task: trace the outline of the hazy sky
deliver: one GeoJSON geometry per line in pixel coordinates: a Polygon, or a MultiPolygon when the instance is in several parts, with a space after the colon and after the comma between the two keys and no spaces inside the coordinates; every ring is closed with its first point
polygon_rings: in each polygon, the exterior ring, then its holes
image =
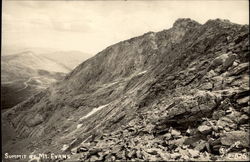
{"type": "Polygon", "coordinates": [[[31,47],[54,48],[60,50],[80,50],[84,52],[95,54],[108,46],[118,42],[132,37],[137,36],[149,31],[159,31],[165,29],[170,28],[176,19],[181,18],[190,18],[204,24],[208,19],[215,19],[217,18],[228,19],[232,22],[243,24],[249,24],[248,19],[248,0],[238,0],[228,1],[224,0],[216,1],[209,0],[171,1],[103,1],[30,1],[10,1],[6,0],[3,2],[2,25],[2,30],[3,34],[2,38],[3,46],[13,47],[31,47]]]}

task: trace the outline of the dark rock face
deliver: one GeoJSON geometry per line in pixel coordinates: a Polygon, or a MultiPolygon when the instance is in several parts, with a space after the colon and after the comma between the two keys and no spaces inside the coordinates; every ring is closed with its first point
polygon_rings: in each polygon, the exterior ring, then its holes
{"type": "MultiPolygon", "coordinates": [[[[26,141],[23,151],[34,151],[34,147],[37,152],[63,152],[72,153],[71,160],[75,161],[80,160],[148,160],[152,161],[165,160],[223,160],[227,154],[235,150],[239,153],[246,153],[247,144],[246,136],[248,132],[249,102],[248,98],[249,90],[248,66],[249,50],[248,27],[234,24],[224,20],[211,20],[203,25],[189,19],[179,19],[174,23],[173,28],[156,33],[151,32],[135,38],[112,45],[80,65],[67,76],[64,81],[33,97],[3,114],[4,123],[10,126],[12,132],[16,132],[16,136],[26,141]],[[241,143],[240,148],[236,147],[236,142],[241,143]],[[238,136],[239,132],[245,133],[238,136]],[[33,140],[27,140],[27,136],[33,140]],[[31,120],[30,116],[36,117],[31,120]],[[36,143],[31,141],[41,141],[36,143]]],[[[21,146],[21,141],[13,144],[6,143],[4,151],[17,152],[17,146],[21,146]]]]}

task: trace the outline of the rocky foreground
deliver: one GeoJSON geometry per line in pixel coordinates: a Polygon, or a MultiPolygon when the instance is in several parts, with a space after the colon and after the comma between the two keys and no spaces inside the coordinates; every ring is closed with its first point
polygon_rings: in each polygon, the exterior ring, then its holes
{"type": "Polygon", "coordinates": [[[2,115],[6,132],[9,136],[3,148],[4,152],[13,152],[54,153],[71,155],[64,161],[89,161],[136,160],[140,161],[181,160],[249,160],[249,39],[249,26],[234,24],[226,20],[210,20],[202,25],[190,19],[179,19],[174,23],[173,28],[156,33],[150,32],[138,37],[118,43],[107,48],[92,58],[84,62],[71,72],[63,81],[52,86],[46,90],[13,108],[2,115]]]}
{"type": "Polygon", "coordinates": [[[249,160],[249,93],[249,64],[245,59],[239,57],[239,54],[249,50],[248,32],[241,32],[238,36],[233,38],[227,37],[225,41],[213,48],[211,56],[206,56],[200,59],[195,60],[184,70],[168,76],[162,75],[162,82],[154,85],[151,89],[154,93],[156,89],[164,89],[165,92],[161,99],[150,108],[145,111],[141,107],[140,111],[135,118],[112,133],[102,133],[99,138],[93,138],[88,142],[82,143],[77,149],[71,150],[73,155],[72,158],[84,160],[97,161],[130,160],[142,161],[175,160],[181,161],[184,160],[202,160],[206,161],[211,160],[249,160]],[[167,89],[168,86],[177,87],[170,90],[167,89]]]}

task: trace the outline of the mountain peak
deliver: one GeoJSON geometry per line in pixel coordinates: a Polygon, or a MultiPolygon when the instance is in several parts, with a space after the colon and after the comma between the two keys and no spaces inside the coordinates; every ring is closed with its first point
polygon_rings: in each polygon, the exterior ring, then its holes
{"type": "Polygon", "coordinates": [[[239,24],[235,24],[226,19],[218,19],[220,18],[216,19],[209,20],[204,24],[205,26],[218,27],[219,26],[225,28],[223,27],[228,28],[230,26],[236,26],[240,27],[240,25],[239,24]]]}
{"type": "Polygon", "coordinates": [[[215,19],[211,19],[206,22],[207,23],[226,23],[233,24],[227,19],[222,19],[219,18],[215,19]]]}
{"type": "Polygon", "coordinates": [[[180,18],[176,20],[173,25],[173,28],[180,28],[193,27],[201,24],[199,24],[199,23],[189,18],[180,18]]]}
{"type": "Polygon", "coordinates": [[[36,55],[33,51],[29,50],[25,50],[27,51],[24,51],[20,53],[19,53],[15,55],[26,56],[36,56],[36,55]]]}

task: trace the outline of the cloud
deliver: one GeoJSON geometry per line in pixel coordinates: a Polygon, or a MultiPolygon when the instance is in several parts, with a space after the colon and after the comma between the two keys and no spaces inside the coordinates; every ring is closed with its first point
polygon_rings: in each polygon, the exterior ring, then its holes
{"type": "Polygon", "coordinates": [[[108,46],[117,42],[137,36],[149,31],[159,31],[165,29],[170,28],[175,20],[181,17],[188,17],[201,23],[205,23],[209,19],[221,18],[228,19],[233,22],[243,24],[249,23],[248,1],[171,1],[84,1],[5,1],[3,4],[3,32],[6,45],[7,44],[38,46],[48,48],[57,48],[61,50],[81,50],[90,53],[96,53],[108,46]]]}

